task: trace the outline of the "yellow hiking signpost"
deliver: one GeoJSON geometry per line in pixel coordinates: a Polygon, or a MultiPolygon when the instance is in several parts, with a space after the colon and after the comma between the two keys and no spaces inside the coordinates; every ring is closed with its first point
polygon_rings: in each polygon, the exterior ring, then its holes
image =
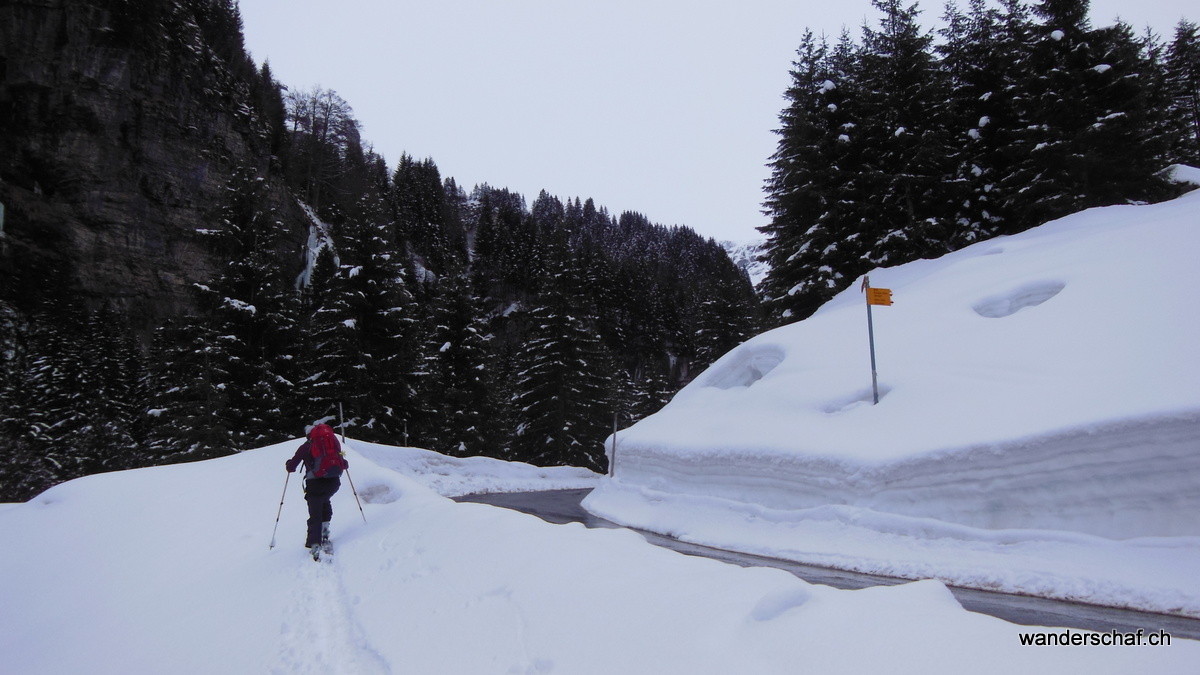
{"type": "Polygon", "coordinates": [[[873,396],[873,404],[877,404],[879,400],[875,351],[873,329],[872,305],[878,305],[889,306],[893,304],[891,289],[883,288],[871,288],[868,275],[863,277],[862,289],[866,296],[871,365],[873,396]]]}
{"type": "Polygon", "coordinates": [[[887,305],[889,306],[893,304],[891,296],[892,292],[891,289],[881,288],[867,288],[867,299],[868,305],[887,305]]]}

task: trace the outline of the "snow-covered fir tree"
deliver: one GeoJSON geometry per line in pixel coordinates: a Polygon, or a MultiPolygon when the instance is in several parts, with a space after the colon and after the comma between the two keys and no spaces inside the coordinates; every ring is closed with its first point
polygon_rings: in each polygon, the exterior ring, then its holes
{"type": "Polygon", "coordinates": [[[206,459],[228,454],[235,445],[228,421],[220,412],[228,407],[227,374],[219,371],[225,361],[210,358],[217,349],[217,337],[197,316],[183,319],[180,325],[168,324],[157,329],[150,350],[150,371],[146,381],[150,397],[145,410],[147,434],[146,452],[157,464],[206,459]]]}
{"type": "Polygon", "coordinates": [[[1017,122],[1019,83],[1026,65],[1025,45],[1027,41],[1028,11],[1018,0],[1004,0],[999,8],[992,7],[984,0],[970,0],[965,14],[952,4],[947,9],[944,42],[938,46],[950,88],[947,124],[949,161],[953,172],[946,184],[948,204],[953,208],[947,246],[952,249],[996,235],[1004,226],[1006,220],[1005,199],[1000,189],[1003,177],[1009,169],[1009,149],[1017,122]]]}
{"type": "Polygon", "coordinates": [[[1153,178],[1166,154],[1147,106],[1148,66],[1130,29],[1123,24],[1094,31],[1088,18],[1088,0],[1046,0],[1032,4],[1032,11],[1042,21],[1029,30],[1028,73],[1020,88],[1019,130],[1012,141],[1012,169],[1002,182],[1012,223],[1005,229],[1011,233],[1087,207],[1164,196],[1164,186],[1153,178]]]}
{"type": "Polygon", "coordinates": [[[420,370],[419,398],[430,413],[422,440],[422,446],[455,456],[494,455],[494,428],[497,422],[493,404],[491,363],[493,358],[490,346],[487,321],[482,304],[472,293],[469,280],[464,271],[441,279],[434,301],[430,319],[424,330],[425,347],[420,370]]]}
{"type": "Polygon", "coordinates": [[[456,184],[444,184],[438,168],[432,159],[417,161],[407,154],[402,154],[392,178],[388,194],[388,205],[396,236],[400,239],[409,242],[415,251],[419,251],[427,268],[443,272],[451,265],[462,260],[466,254],[466,243],[461,221],[464,196],[460,194],[456,184]]]}
{"type": "Polygon", "coordinates": [[[8,493],[28,496],[58,482],[98,472],[118,470],[153,463],[141,453],[138,418],[142,404],[143,360],[111,310],[88,312],[72,299],[46,306],[35,319],[32,330],[21,337],[24,344],[12,346],[20,351],[7,366],[11,379],[6,380],[3,397],[5,403],[0,418],[8,453],[22,470],[4,478],[2,488],[8,493]],[[66,312],[75,320],[61,323],[49,319],[66,312]]]}
{"type": "Polygon", "coordinates": [[[558,243],[550,255],[551,267],[545,294],[529,316],[530,328],[524,345],[518,355],[513,408],[517,425],[512,443],[512,459],[543,465],[556,464],[579,466],[603,471],[605,459],[601,443],[611,419],[610,381],[611,365],[596,332],[596,318],[581,294],[583,273],[568,257],[566,243],[558,243]]]}
{"type": "Polygon", "coordinates": [[[1167,84],[1170,97],[1169,116],[1180,123],[1178,138],[1174,145],[1172,154],[1174,161],[1194,166],[1200,165],[1200,27],[1190,20],[1181,20],[1176,26],[1165,61],[1167,84]]]}
{"type": "Polygon", "coordinates": [[[853,171],[852,142],[853,124],[847,116],[850,73],[835,70],[828,54],[828,45],[808,31],[804,36],[791,72],[792,83],[785,95],[789,105],[781,112],[778,148],[772,159],[766,206],[771,222],[760,229],[767,237],[764,257],[770,271],[760,286],[770,313],[784,319],[811,313],[814,293],[838,285],[833,267],[820,264],[825,252],[839,240],[836,211],[846,200],[839,199],[844,171],[853,171]]]}
{"type": "Polygon", "coordinates": [[[125,331],[119,314],[106,305],[100,312],[89,314],[84,326],[85,335],[79,343],[86,354],[79,369],[75,371],[75,383],[81,393],[74,409],[82,411],[82,424],[73,430],[63,443],[77,458],[79,475],[132,468],[153,463],[142,454],[144,422],[142,414],[145,402],[145,365],[132,337],[125,331]]]}
{"type": "Polygon", "coordinates": [[[1170,101],[1187,98],[1164,72],[1166,62],[1153,39],[1137,39],[1127,25],[1091,29],[1086,0],[1004,1],[997,5],[971,0],[965,12],[951,3],[938,49],[917,22],[917,7],[894,0],[874,1],[882,16],[877,27],[865,27],[861,46],[842,42],[832,50],[809,35],[802,41],[788,91],[765,207],[772,221],[761,229],[767,236],[764,259],[772,268],[760,287],[774,322],[802,319],[870,268],[941,254],[985,237],[1014,233],[1085,207],[1160,199],[1172,194],[1158,172],[1180,154],[1182,133],[1167,111],[1170,101]]]}
{"type": "Polygon", "coordinates": [[[948,88],[932,53],[932,36],[920,25],[917,5],[906,6],[899,0],[871,0],[882,13],[878,28],[865,27],[857,81],[863,96],[855,115],[856,131],[871,151],[859,168],[868,207],[857,229],[860,257],[839,255],[849,266],[846,277],[852,279],[873,266],[898,264],[941,246],[948,235],[949,224],[941,213],[945,198],[944,180],[949,145],[946,128],[948,88]]]}
{"type": "Polygon", "coordinates": [[[727,281],[716,288],[714,294],[701,302],[697,321],[695,362],[692,372],[693,377],[726,353],[754,335],[757,327],[755,317],[748,313],[746,304],[740,296],[747,284],[727,281]]]}
{"type": "Polygon", "coordinates": [[[307,344],[300,382],[305,413],[310,421],[335,418],[342,410],[355,435],[372,440],[392,440],[400,434],[414,404],[414,371],[416,355],[414,328],[414,301],[405,279],[404,259],[391,239],[381,199],[366,196],[355,213],[340,229],[336,237],[338,265],[333,269],[333,253],[322,251],[309,293],[310,302],[305,331],[307,344]]]}
{"type": "MultiPolygon", "coordinates": [[[[77,322],[59,323],[47,320],[47,314],[36,316],[26,340],[23,357],[12,369],[17,378],[10,382],[8,401],[1,420],[11,464],[22,468],[19,473],[4,474],[5,491],[26,498],[56,483],[82,474],[78,470],[91,462],[86,458],[77,457],[63,441],[85,425],[85,412],[80,404],[81,392],[76,383],[77,369],[83,367],[83,335],[77,322]]],[[[49,306],[43,310],[55,314],[65,309],[80,314],[80,307],[73,302],[66,307],[49,306]]]]}
{"type": "Polygon", "coordinates": [[[285,439],[286,422],[293,414],[284,407],[291,398],[298,298],[293,286],[277,260],[283,228],[268,205],[264,181],[253,169],[243,168],[236,170],[226,190],[226,202],[218,222],[202,232],[228,262],[213,282],[197,285],[200,313],[185,323],[173,349],[192,349],[190,357],[175,353],[176,359],[190,361],[206,371],[189,379],[195,390],[176,393],[182,399],[177,410],[166,404],[152,407],[160,411],[160,427],[191,419],[191,407],[203,402],[214,407],[199,414],[209,413],[208,424],[228,430],[229,447],[213,446],[225,438],[214,438],[196,428],[159,428],[159,437],[175,438],[174,449],[203,457],[256,447],[285,439]]]}

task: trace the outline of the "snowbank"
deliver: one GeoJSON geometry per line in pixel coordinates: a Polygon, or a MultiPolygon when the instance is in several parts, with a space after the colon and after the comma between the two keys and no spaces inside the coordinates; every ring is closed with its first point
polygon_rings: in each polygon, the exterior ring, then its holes
{"type": "Polygon", "coordinates": [[[349,443],[352,450],[380,466],[416,479],[442,496],[453,497],[471,494],[590,488],[596,487],[601,476],[586,469],[573,467],[542,467],[516,462],[510,462],[484,457],[454,458],[431,451],[417,448],[389,446],[358,441],[351,439],[349,443]]]}
{"type": "Polygon", "coordinates": [[[958,563],[966,550],[985,549],[991,568],[1028,572],[1028,585],[1050,584],[1052,594],[1139,606],[1200,612],[1200,588],[1185,579],[1200,569],[1200,418],[1200,313],[1188,304],[1190,290],[1200,287],[1198,191],[1163,204],[1092,209],[1017,235],[985,241],[943,257],[871,272],[871,286],[893,289],[894,305],[873,307],[881,399],[873,406],[865,303],[857,282],[807,320],[760,335],[731,351],[676,396],[663,410],[617,435],[616,480],[602,486],[584,504],[603,518],[658,531],[674,530],[702,543],[857,569],[1028,592],[1014,575],[975,574],[958,563]],[[1010,542],[1055,538],[1048,530],[1099,536],[1139,561],[1119,572],[1094,564],[1081,584],[1051,570],[1080,551],[1059,550],[1030,560],[1005,556],[1010,542]],[[730,524],[754,512],[753,520],[787,524],[770,536],[730,524]],[[889,561],[897,545],[922,551],[906,565],[889,561]],[[870,533],[878,545],[874,553],[850,543],[870,533]],[[695,498],[707,499],[706,518],[695,515],[695,498]],[[955,542],[939,553],[926,537],[955,542]],[[1166,548],[1147,540],[1171,537],[1166,548]]]}
{"type": "Polygon", "coordinates": [[[711,496],[780,510],[801,509],[837,504],[988,529],[1042,529],[1075,531],[1117,538],[1148,536],[1195,535],[1200,529],[1200,415],[1200,411],[1104,423],[1016,439],[966,445],[882,463],[839,461],[822,453],[800,454],[790,458],[781,452],[723,452],[712,448],[689,453],[665,450],[663,445],[637,446],[636,428],[618,445],[617,474],[622,483],[670,493],[711,496]]]}
{"type": "Polygon", "coordinates": [[[918,518],[845,505],[830,505],[798,509],[774,509],[741,501],[655,490],[610,480],[587,497],[583,506],[600,517],[695,544],[841,569],[906,579],[934,579],[957,586],[1200,618],[1200,537],[1153,537],[1118,541],[1075,532],[1047,530],[986,530],[928,518],[918,518]]]}
{"type": "Polygon", "coordinates": [[[266,548],[284,481],[282,466],[299,440],[208,462],[95,476],[63,484],[24,504],[0,511],[0,537],[9,545],[0,560],[0,647],[7,672],[30,675],[71,672],[170,673],[650,673],[820,673],[1193,672],[1200,661],[1200,643],[1175,639],[1170,647],[1022,648],[1018,635],[1032,630],[963,610],[937,581],[847,592],[808,584],[780,570],[740,567],[684,556],[647,544],[634,532],[550,525],[537,518],[479,504],[455,504],[409,478],[373,463],[350,444],[353,477],[364,502],[365,524],[347,489],[334,497],[336,556],[332,564],[314,564],[301,546],[306,512],[297,485],[289,485],[275,550],[266,548]]]}
{"type": "Polygon", "coordinates": [[[1200,168],[1179,164],[1169,166],[1166,171],[1167,177],[1173,182],[1200,187],[1200,168]]]}

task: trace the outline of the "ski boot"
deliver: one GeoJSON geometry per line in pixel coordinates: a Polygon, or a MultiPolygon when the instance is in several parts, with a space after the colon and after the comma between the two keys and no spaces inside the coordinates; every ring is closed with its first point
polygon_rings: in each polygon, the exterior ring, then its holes
{"type": "Polygon", "coordinates": [[[327,556],[331,556],[333,552],[332,543],[330,539],[330,522],[322,522],[321,542],[320,546],[322,554],[327,556]]]}

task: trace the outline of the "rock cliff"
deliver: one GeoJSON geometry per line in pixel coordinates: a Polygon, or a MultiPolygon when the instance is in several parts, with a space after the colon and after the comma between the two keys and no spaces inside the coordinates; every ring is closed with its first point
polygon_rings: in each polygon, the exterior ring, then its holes
{"type": "MultiPolygon", "coordinates": [[[[253,67],[242,48],[239,27],[218,14],[223,0],[180,0],[164,2],[56,0],[16,0],[0,5],[0,201],[3,205],[0,240],[0,296],[27,310],[51,288],[78,294],[94,307],[108,302],[142,332],[192,307],[191,283],[210,279],[218,262],[196,232],[219,216],[226,181],[237,166],[251,166],[270,179],[269,123],[253,103],[253,67]]],[[[299,266],[304,218],[279,181],[272,181],[271,199],[288,231],[288,249],[280,252],[280,265],[299,266]]]]}

